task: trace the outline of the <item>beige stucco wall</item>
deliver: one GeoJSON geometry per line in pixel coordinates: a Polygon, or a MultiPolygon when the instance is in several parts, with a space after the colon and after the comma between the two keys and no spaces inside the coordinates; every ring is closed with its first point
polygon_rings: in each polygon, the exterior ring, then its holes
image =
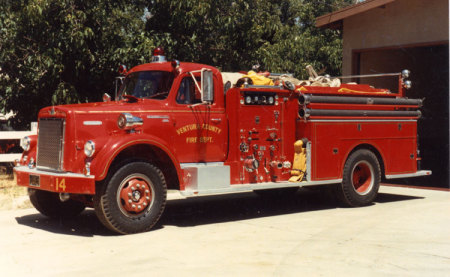
{"type": "Polygon", "coordinates": [[[343,30],[344,51],[343,54],[343,74],[347,75],[351,74],[352,66],[352,50],[357,49],[366,49],[417,44],[444,41],[448,41],[449,37],[449,0],[398,0],[390,4],[388,4],[383,8],[376,8],[360,14],[344,19],[343,30]]]}

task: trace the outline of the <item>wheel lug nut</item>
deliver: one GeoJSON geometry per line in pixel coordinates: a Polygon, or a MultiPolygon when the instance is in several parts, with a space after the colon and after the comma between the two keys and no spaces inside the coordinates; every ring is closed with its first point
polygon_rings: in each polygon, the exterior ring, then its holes
{"type": "Polygon", "coordinates": [[[132,185],[131,190],[135,190],[135,189],[132,185]]]}
{"type": "Polygon", "coordinates": [[[131,192],[129,192],[128,195],[130,198],[132,196],[131,192]]]}
{"type": "Polygon", "coordinates": [[[128,203],[132,203],[132,200],[130,199],[129,198],[128,203]]]}
{"type": "Polygon", "coordinates": [[[144,191],[148,194],[149,194],[149,190],[144,191]]]}
{"type": "Polygon", "coordinates": [[[145,199],[150,200],[150,197],[148,196],[145,197],[147,198],[145,199]]]}
{"type": "Polygon", "coordinates": [[[136,207],[133,203],[132,208],[136,208],[136,207]]]}
{"type": "Polygon", "coordinates": [[[141,209],[142,208],[141,205],[138,205],[138,209],[141,209]]]}
{"type": "Polygon", "coordinates": [[[143,202],[143,206],[146,206],[148,204],[145,202],[143,202]]]}
{"type": "Polygon", "coordinates": [[[140,185],[138,184],[135,186],[138,188],[140,188],[140,185]]]}

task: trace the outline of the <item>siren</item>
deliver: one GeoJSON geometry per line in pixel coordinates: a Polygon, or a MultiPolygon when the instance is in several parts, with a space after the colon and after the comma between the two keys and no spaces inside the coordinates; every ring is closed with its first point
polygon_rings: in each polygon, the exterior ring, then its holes
{"type": "Polygon", "coordinates": [[[165,53],[162,47],[158,47],[153,50],[152,59],[151,63],[156,62],[165,62],[167,61],[165,55],[165,53]]]}

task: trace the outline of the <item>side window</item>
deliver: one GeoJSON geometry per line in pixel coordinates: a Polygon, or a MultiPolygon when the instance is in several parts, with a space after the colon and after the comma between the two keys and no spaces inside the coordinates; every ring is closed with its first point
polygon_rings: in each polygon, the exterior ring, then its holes
{"type": "MultiPolygon", "coordinates": [[[[180,85],[176,98],[176,102],[179,104],[192,104],[201,103],[201,96],[200,92],[197,88],[192,78],[193,77],[186,77],[181,81],[180,85]]],[[[196,77],[197,82],[200,86],[201,85],[200,78],[196,77]]]]}

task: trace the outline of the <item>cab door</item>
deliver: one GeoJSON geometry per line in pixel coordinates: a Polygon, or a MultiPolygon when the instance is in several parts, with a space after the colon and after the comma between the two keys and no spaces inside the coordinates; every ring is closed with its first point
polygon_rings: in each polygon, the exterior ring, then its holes
{"type": "MultiPolygon", "coordinates": [[[[178,88],[173,101],[172,117],[174,121],[175,132],[173,141],[174,143],[173,147],[180,162],[185,163],[214,162],[224,162],[227,156],[228,146],[228,135],[227,122],[223,102],[216,99],[210,104],[202,104],[199,86],[201,86],[200,75],[195,76],[195,80],[190,74],[185,74],[179,77],[178,88]]],[[[214,89],[218,90],[216,78],[214,81],[214,89]]],[[[217,92],[214,96],[217,97],[217,92]]]]}

